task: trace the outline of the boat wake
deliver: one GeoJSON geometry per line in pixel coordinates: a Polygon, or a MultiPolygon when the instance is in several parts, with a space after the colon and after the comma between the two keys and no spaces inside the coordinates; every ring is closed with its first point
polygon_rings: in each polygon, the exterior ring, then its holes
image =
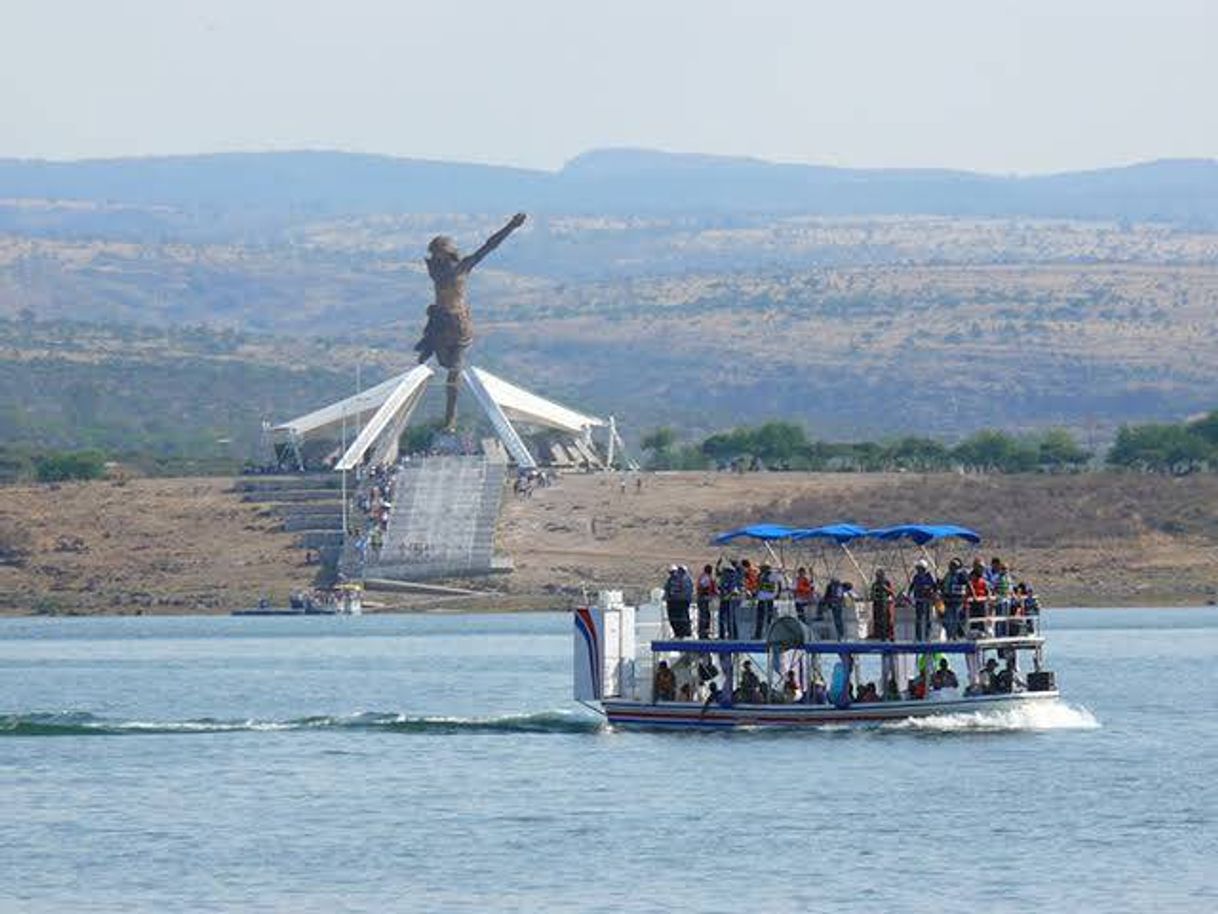
{"type": "Polygon", "coordinates": [[[207,718],[178,721],[115,720],[83,712],[28,713],[0,715],[0,737],[155,735],[180,734],[210,734],[242,732],[331,731],[362,731],[436,735],[468,733],[504,734],[580,734],[596,732],[603,727],[602,721],[574,712],[556,710],[528,714],[475,718],[436,716],[412,716],[394,713],[364,712],[348,715],[325,715],[282,720],[230,720],[207,718]]]}
{"type": "Polygon", "coordinates": [[[881,724],[879,729],[915,731],[935,733],[980,732],[1001,732],[1098,729],[1101,725],[1097,718],[1085,707],[1073,706],[1061,701],[1048,701],[1005,708],[919,717],[881,724]]]}
{"type": "MultiPolygon", "coordinates": [[[[324,731],[380,732],[421,735],[492,734],[593,734],[605,728],[604,721],[574,711],[552,710],[525,714],[486,717],[418,716],[384,712],[362,712],[345,715],[321,715],[280,720],[202,718],[176,721],[122,720],[77,711],[13,714],[0,714],[0,737],[176,735],[263,732],[324,731]]],[[[866,725],[865,730],[944,734],[1097,729],[1102,725],[1088,709],[1054,701],[989,710],[933,715],[866,725]]],[[[857,724],[827,724],[813,729],[828,731],[860,729],[857,724]]]]}

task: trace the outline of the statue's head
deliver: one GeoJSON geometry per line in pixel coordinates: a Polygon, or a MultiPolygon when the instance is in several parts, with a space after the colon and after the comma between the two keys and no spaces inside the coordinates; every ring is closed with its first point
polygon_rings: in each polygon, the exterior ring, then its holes
{"type": "Polygon", "coordinates": [[[455,242],[451,237],[441,235],[435,237],[429,242],[428,251],[430,256],[437,259],[444,259],[459,260],[460,256],[459,251],[455,242]]]}

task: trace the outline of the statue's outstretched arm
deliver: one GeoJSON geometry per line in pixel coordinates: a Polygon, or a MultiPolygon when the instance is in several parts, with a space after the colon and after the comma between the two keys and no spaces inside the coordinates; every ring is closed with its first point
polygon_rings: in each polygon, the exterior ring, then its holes
{"type": "Polygon", "coordinates": [[[526,219],[526,213],[516,213],[506,225],[487,239],[479,249],[461,260],[458,268],[459,272],[467,272],[471,270],[485,257],[499,246],[513,231],[524,223],[526,219]]]}

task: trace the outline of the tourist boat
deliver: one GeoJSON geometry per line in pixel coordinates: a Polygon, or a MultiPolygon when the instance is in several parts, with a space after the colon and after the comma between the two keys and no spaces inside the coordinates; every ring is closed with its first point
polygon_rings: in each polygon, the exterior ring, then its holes
{"type": "MultiPolygon", "coordinates": [[[[620,591],[602,591],[595,602],[574,610],[574,697],[618,727],[702,729],[823,727],[829,725],[866,725],[921,717],[987,711],[1059,699],[1054,673],[1046,668],[1041,613],[1014,616],[998,605],[968,619],[968,637],[950,641],[936,616],[924,641],[916,641],[913,606],[897,604],[894,641],[869,639],[866,615],[858,606],[846,614],[840,641],[833,620],[807,615],[800,621],[791,602],[778,600],[772,622],[761,640],[674,638],[664,612],[661,590],[640,606],[626,605],[620,591]],[[958,683],[934,689],[934,672],[945,661],[958,683]],[[666,683],[672,697],[656,695],[656,673],[662,662],[673,673],[666,683]],[[993,687],[994,670],[1011,670],[993,687]]],[[[830,525],[803,539],[821,536],[842,546],[863,538],[890,543],[907,537],[927,555],[927,544],[955,537],[979,543],[977,535],[963,527],[905,525],[906,534],[892,534],[893,527],[870,532],[850,525],[830,525]]],[[[771,548],[773,542],[798,542],[798,530],[762,525],[750,529],[771,548]]],[[[746,602],[738,609],[738,631],[751,633],[753,606],[746,602]]],[[[731,531],[713,541],[719,544],[747,533],[731,531]]]]}

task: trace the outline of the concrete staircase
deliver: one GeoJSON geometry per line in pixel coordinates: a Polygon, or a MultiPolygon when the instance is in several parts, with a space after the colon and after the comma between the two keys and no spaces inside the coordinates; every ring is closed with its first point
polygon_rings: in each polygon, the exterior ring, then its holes
{"type": "Polygon", "coordinates": [[[327,587],[334,582],[343,542],[340,478],[331,473],[243,477],[235,481],[234,488],[243,501],[262,505],[266,512],[279,518],[282,530],[297,533],[296,544],[300,549],[314,551],[319,557],[313,584],[327,587]]]}
{"type": "Polygon", "coordinates": [[[439,456],[423,458],[401,468],[395,481],[393,509],[379,554],[368,550],[363,570],[365,578],[404,581],[486,574],[499,569],[494,557],[494,539],[504,486],[506,463],[501,460],[467,456],[439,456]]]}

